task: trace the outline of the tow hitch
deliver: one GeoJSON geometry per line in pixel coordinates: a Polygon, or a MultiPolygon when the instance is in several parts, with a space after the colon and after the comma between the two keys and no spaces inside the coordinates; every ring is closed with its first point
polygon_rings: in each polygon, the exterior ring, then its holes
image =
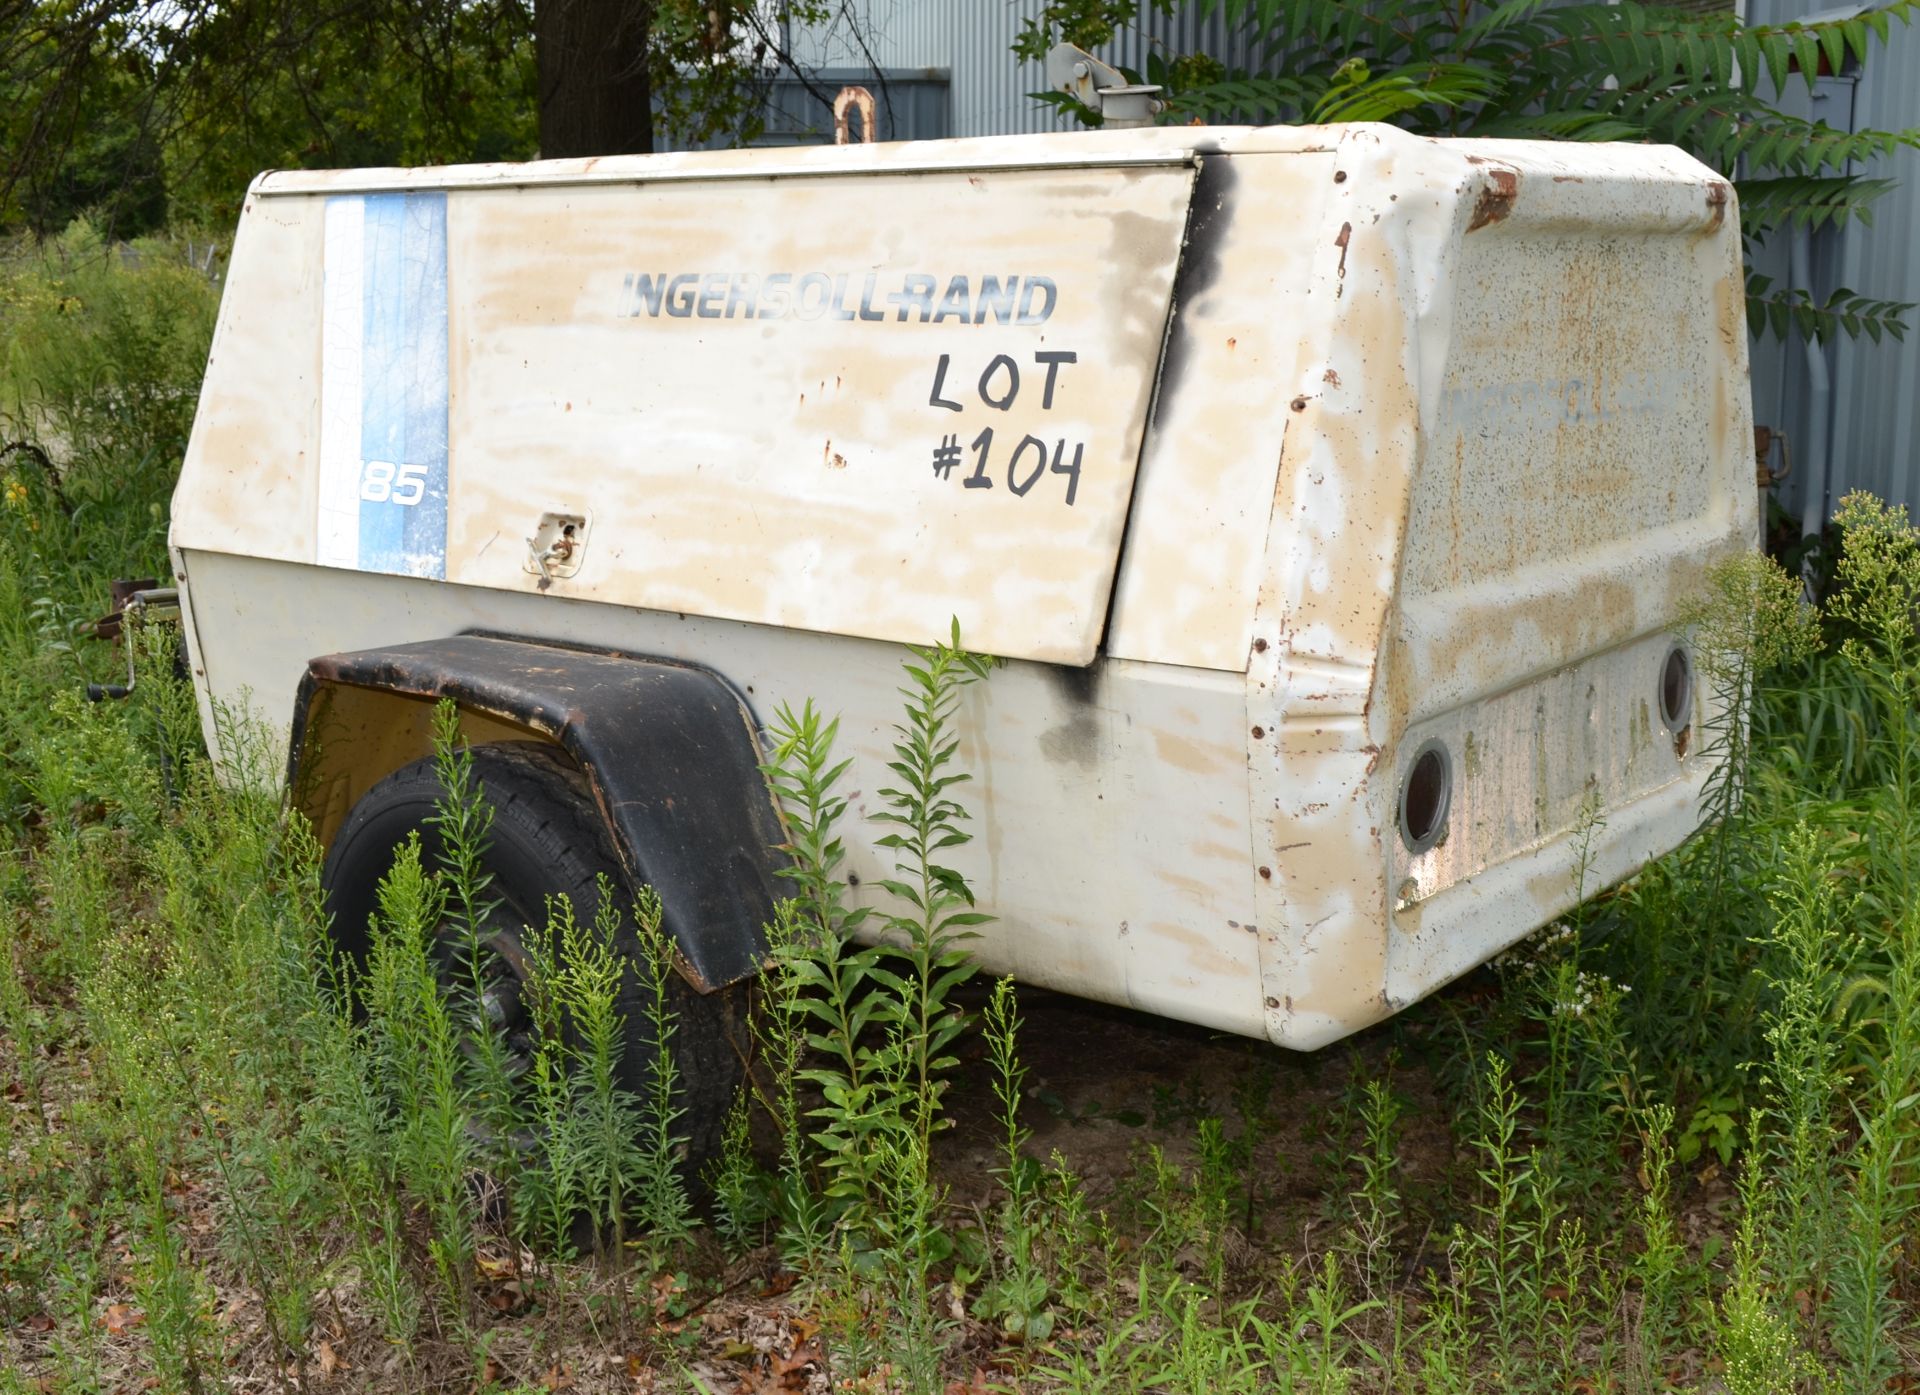
{"type": "MultiPolygon", "coordinates": [[[[114,580],[110,586],[116,609],[85,627],[97,638],[119,642],[127,626],[178,620],[180,616],[179,592],[177,587],[161,587],[151,581],[114,580]]],[[[132,647],[123,644],[127,665],[126,684],[87,683],[86,698],[89,702],[125,699],[133,692],[137,681],[135,652],[132,647]]]]}

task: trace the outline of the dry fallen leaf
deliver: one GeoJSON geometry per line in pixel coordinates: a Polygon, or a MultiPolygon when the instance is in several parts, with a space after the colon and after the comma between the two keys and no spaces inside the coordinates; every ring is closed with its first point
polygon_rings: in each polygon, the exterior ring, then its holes
{"type": "Polygon", "coordinates": [[[475,1261],[477,1269],[483,1277],[494,1280],[499,1280],[514,1277],[515,1267],[513,1259],[481,1253],[476,1256],[475,1261]]]}
{"type": "Polygon", "coordinates": [[[127,1304],[116,1303],[108,1306],[99,1319],[101,1325],[109,1332],[117,1335],[132,1327],[144,1322],[146,1315],[127,1304]]]}
{"type": "Polygon", "coordinates": [[[774,1383],[773,1388],[803,1391],[808,1387],[808,1368],[824,1362],[823,1351],[816,1345],[804,1344],[795,1347],[787,1356],[774,1356],[770,1362],[769,1376],[774,1383]]]}
{"type": "Polygon", "coordinates": [[[316,1344],[315,1352],[316,1360],[323,1377],[330,1377],[346,1364],[339,1358],[329,1341],[322,1339],[316,1344]]]}

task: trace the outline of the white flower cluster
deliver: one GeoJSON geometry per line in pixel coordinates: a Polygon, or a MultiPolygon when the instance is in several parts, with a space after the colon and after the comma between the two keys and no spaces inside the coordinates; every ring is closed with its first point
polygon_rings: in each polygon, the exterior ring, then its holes
{"type": "Polygon", "coordinates": [[[1556,1001],[1552,1007],[1556,1015],[1578,1017],[1583,1016],[1607,995],[1623,996],[1631,992],[1630,985],[1612,980],[1603,975],[1583,970],[1576,973],[1566,996],[1556,1001]]]}
{"type": "Polygon", "coordinates": [[[1571,923],[1563,920],[1552,924],[1534,935],[1520,941],[1492,961],[1495,970],[1503,974],[1530,975],[1557,960],[1564,951],[1572,948],[1578,932],[1571,923]]]}

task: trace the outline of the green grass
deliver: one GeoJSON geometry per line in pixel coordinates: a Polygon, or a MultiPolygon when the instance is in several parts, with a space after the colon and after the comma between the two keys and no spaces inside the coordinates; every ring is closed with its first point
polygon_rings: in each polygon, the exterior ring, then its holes
{"type": "Polygon", "coordinates": [[[849,812],[831,718],[809,707],[778,714],[769,773],[789,806],[794,873],[748,1024],[757,1067],[703,1188],[681,1175],[672,1070],[639,1097],[619,1087],[621,984],[637,984],[655,1039],[673,1043],[657,903],[637,898],[642,963],[614,954],[612,921],[579,922],[563,901],[528,936],[535,1047],[509,1062],[462,995],[442,996],[429,941],[483,920],[491,899],[472,855],[488,833],[449,724],[442,727],[444,864],[400,848],[364,966],[327,951],[311,840],[268,792],[278,756],[231,721],[241,780],[216,780],[163,633],[137,633],[134,698],[88,707],[80,685],[118,676],[125,657],[73,628],[106,608],[106,576],[163,570],[163,512],[213,292],[155,245],[129,265],[75,238],[0,262],[0,323],[8,330],[0,437],[41,445],[0,459],[0,1109],[0,1391],[209,1390],[235,1379],[290,1389],[780,1389],[1120,1391],[1870,1391],[1920,1367],[1914,1284],[1920,1076],[1919,539],[1904,518],[1864,498],[1846,501],[1836,593],[1816,615],[1761,561],[1724,568],[1694,615],[1706,680],[1752,715],[1714,732],[1716,825],[1508,958],[1343,1051],[1304,1061],[1248,1045],[1237,1081],[1180,1077],[1104,1113],[1056,1098],[1041,1013],[1010,984],[971,984],[964,937],[982,913],[940,853],[967,835],[956,694],[993,676],[958,640],[907,653],[894,785],[879,797],[894,869],[881,911],[850,909],[842,856],[849,812]],[[1132,1152],[1124,1168],[1093,1165],[1085,1138],[1132,1152]],[[853,947],[878,914],[893,948],[853,947]]]}

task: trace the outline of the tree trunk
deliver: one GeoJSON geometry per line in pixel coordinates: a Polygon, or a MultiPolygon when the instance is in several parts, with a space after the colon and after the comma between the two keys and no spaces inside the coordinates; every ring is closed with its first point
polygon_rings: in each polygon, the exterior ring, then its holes
{"type": "Polygon", "coordinates": [[[542,159],[652,152],[653,132],[648,63],[648,39],[654,8],[652,0],[535,0],[534,19],[539,109],[539,146],[542,159]]]}

